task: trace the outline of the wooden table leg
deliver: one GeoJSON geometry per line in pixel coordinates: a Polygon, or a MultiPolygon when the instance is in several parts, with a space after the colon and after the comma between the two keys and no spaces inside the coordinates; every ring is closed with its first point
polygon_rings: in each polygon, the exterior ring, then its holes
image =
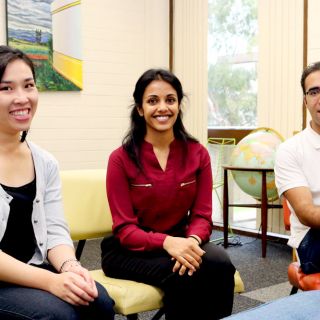
{"type": "Polygon", "coordinates": [[[224,248],[227,248],[228,246],[228,214],[229,206],[228,187],[228,170],[224,168],[224,178],[223,197],[223,224],[224,244],[224,248]]]}
{"type": "Polygon", "coordinates": [[[265,258],[266,256],[267,235],[267,230],[268,210],[267,194],[266,177],[266,173],[264,170],[262,173],[262,184],[261,203],[261,226],[262,232],[261,236],[262,240],[262,257],[265,258]]]}

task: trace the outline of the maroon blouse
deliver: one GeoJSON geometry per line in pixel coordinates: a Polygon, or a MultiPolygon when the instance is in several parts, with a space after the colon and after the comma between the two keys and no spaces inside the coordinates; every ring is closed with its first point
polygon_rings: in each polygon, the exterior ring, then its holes
{"type": "Polygon", "coordinates": [[[152,144],[144,142],[141,149],[141,159],[144,172],[142,173],[129,158],[123,147],[117,149],[110,155],[107,172],[107,194],[113,220],[113,230],[114,234],[125,248],[138,251],[162,249],[164,240],[167,235],[186,237],[191,234],[198,235],[204,243],[209,239],[212,229],[212,173],[208,151],[199,143],[187,142],[187,151],[183,146],[183,142],[175,139],[171,144],[166,169],[163,171],[154,153],[152,144]]]}

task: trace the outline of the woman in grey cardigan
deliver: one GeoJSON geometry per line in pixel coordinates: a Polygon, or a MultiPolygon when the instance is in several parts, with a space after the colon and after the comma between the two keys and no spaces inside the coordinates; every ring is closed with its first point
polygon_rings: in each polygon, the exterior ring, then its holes
{"type": "Polygon", "coordinates": [[[0,319],[7,319],[110,319],[114,319],[113,302],[103,287],[92,279],[89,273],[76,259],[72,241],[63,215],[58,164],[51,154],[25,140],[37,107],[38,93],[35,82],[35,74],[32,62],[22,51],[5,46],[0,46],[0,319]]]}

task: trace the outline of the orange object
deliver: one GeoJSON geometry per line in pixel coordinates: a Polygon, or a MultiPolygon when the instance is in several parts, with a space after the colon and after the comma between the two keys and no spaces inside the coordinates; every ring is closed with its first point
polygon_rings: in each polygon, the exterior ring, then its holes
{"type": "MultiPolygon", "coordinates": [[[[320,273],[310,274],[304,274],[302,271],[298,262],[295,261],[289,264],[288,271],[288,279],[291,285],[293,286],[290,294],[296,293],[299,289],[304,291],[315,290],[320,290],[320,273]]],[[[283,196],[282,202],[285,228],[286,230],[290,230],[290,214],[291,214],[286,198],[283,196]]],[[[295,257],[295,254],[292,256],[295,257]]]]}

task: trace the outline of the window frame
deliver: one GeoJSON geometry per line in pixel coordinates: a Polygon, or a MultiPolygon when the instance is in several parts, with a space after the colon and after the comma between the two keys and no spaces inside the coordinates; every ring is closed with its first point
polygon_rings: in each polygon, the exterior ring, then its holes
{"type": "Polygon", "coordinates": [[[235,138],[237,143],[246,136],[252,131],[256,129],[257,128],[243,129],[238,129],[224,128],[222,127],[221,129],[213,128],[208,128],[208,138],[213,138],[217,137],[222,138],[235,138]]]}

